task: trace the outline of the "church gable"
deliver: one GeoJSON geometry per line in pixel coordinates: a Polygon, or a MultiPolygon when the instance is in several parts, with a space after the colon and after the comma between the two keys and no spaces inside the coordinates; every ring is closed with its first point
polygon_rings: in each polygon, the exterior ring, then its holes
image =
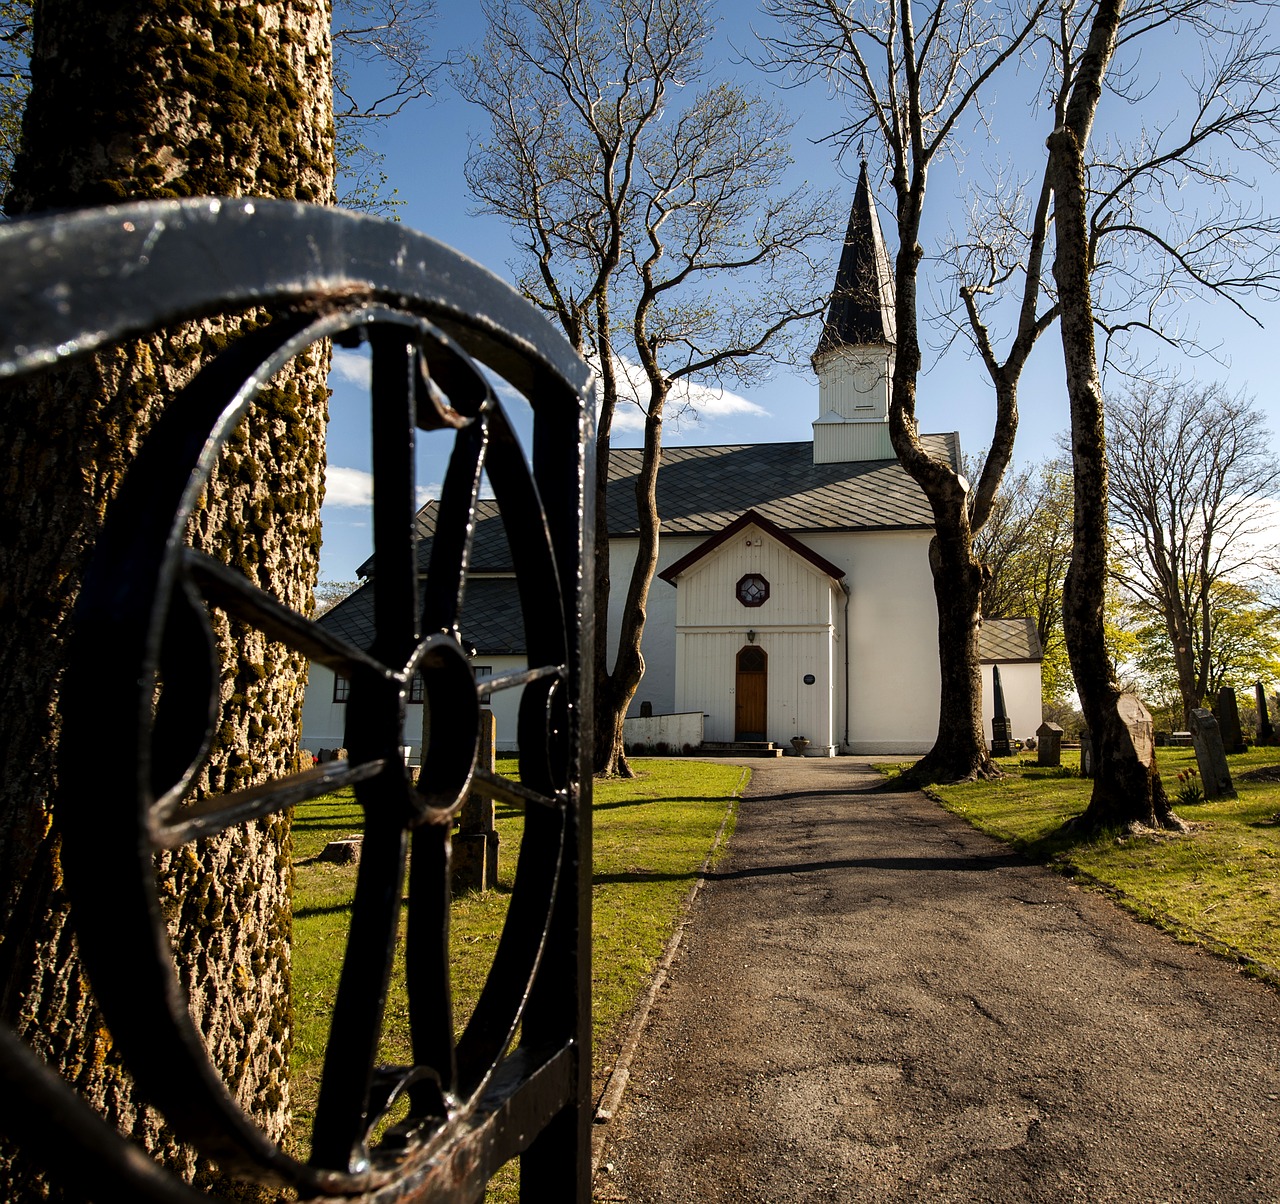
{"type": "Polygon", "coordinates": [[[831,623],[834,594],[844,571],[762,516],[749,511],[666,569],[660,577],[677,587],[677,625],[753,628],[824,625],[831,623]]]}

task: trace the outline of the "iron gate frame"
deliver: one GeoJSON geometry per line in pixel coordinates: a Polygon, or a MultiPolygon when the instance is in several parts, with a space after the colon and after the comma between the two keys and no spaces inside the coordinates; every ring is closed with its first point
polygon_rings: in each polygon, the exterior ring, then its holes
{"type": "MultiPolygon", "coordinates": [[[[56,808],[73,923],[89,979],[131,1075],[177,1133],[230,1172],[318,1199],[473,1201],[499,1165],[519,1154],[523,1199],[590,1199],[590,966],[593,374],[546,318],[502,281],[439,242],[392,222],[292,202],[202,198],[130,204],[12,222],[0,228],[0,379],[15,379],[180,321],[266,308],[275,318],[218,354],[164,410],[109,509],[78,599],[61,701],[63,750],[56,808]],[[366,813],[366,844],[338,995],[309,1162],[295,1161],[259,1132],[218,1079],[179,993],[151,871],[154,853],[277,811],[350,783],[366,813]],[[186,520],[226,438],[277,368],[320,339],[367,340],[373,350],[375,641],[371,650],[346,645],[181,540],[186,520]],[[213,740],[219,669],[208,628],[207,604],[214,604],[352,678],[347,762],[333,762],[231,795],[189,802],[191,783],[213,740]],[[520,687],[521,782],[476,770],[478,690],[462,652],[458,624],[482,467],[491,479],[512,547],[529,648],[529,670],[484,682],[485,691],[520,687]],[[469,790],[525,806],[527,822],[508,920],[482,998],[459,1041],[453,1040],[447,954],[449,830],[469,790]],[[413,842],[407,963],[415,1066],[375,1067],[407,841],[413,842]],[[457,432],[421,601],[412,532],[414,428],[457,432]],[[408,684],[421,670],[433,721],[416,782],[398,757],[408,684]],[[481,365],[521,391],[534,411],[532,463],[528,466],[481,365]],[[371,1147],[372,1126],[398,1095],[409,1097],[409,1118],[371,1147]],[[97,767],[131,749],[111,790],[97,767]],[[98,707],[103,689],[133,706],[98,707]],[[531,626],[551,595],[553,620],[531,626]],[[203,672],[177,674],[195,656],[203,672]]],[[[118,1185],[147,1200],[204,1199],[110,1128],[8,1030],[0,1027],[0,1103],[11,1131],[43,1150],[82,1187],[118,1185]],[[68,1161],[59,1125],[85,1155],[68,1161]]]]}

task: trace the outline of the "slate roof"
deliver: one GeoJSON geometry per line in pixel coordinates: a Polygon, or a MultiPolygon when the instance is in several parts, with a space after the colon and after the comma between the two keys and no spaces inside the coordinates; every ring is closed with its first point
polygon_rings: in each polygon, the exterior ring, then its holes
{"type": "MultiPolygon", "coordinates": [[[[478,500],[476,507],[476,529],[473,539],[470,564],[473,571],[498,571],[511,569],[511,557],[496,500],[478,500]]],[[[418,571],[425,573],[429,563],[431,537],[434,533],[438,508],[436,502],[430,501],[416,513],[414,520],[414,533],[419,542],[417,548],[418,571]]],[[[357,575],[363,578],[373,575],[374,559],[372,555],[357,570],[357,575]]]]}
{"type": "MultiPolygon", "coordinates": [[[[665,447],[657,488],[662,534],[715,534],[748,510],[754,510],[783,529],[795,532],[933,528],[932,512],[923,493],[895,460],[813,464],[813,442],[703,447],[665,447]]],[[[609,534],[636,535],[634,487],[640,468],[640,449],[614,449],[611,456],[608,507],[609,534]]],[[[922,436],[926,450],[959,465],[958,434],[922,436]]]]}
{"type": "MultiPolygon", "coordinates": [[[[473,577],[468,579],[460,622],[464,644],[475,647],[478,655],[515,655],[525,653],[525,639],[515,577],[473,577]]],[[[374,637],[374,586],[370,581],[327,612],[317,621],[320,626],[360,648],[369,649],[374,637]]]]}
{"type": "MultiPolygon", "coordinates": [[[[932,515],[924,495],[895,460],[813,464],[811,442],[666,448],[657,491],[662,534],[715,536],[751,510],[785,532],[808,533],[860,530],[932,529],[932,515]]],[[[525,646],[515,580],[484,575],[511,571],[512,563],[504,525],[495,500],[477,502],[469,578],[461,624],[464,639],[482,655],[521,654],[525,646]]],[[[610,536],[636,535],[634,488],[641,464],[641,449],[613,449],[607,509],[610,536]]],[[[323,626],[363,649],[373,641],[372,556],[357,571],[371,580],[318,620],[323,626]]],[[[431,500],[414,516],[419,572],[427,572],[439,505],[431,500]]],[[[928,451],[959,464],[957,433],[921,437],[928,451]]],[[[995,659],[1035,659],[1037,652],[995,659]]]]}
{"type": "Polygon", "coordinates": [[[896,344],[896,311],[893,275],[867,178],[866,161],[861,166],[834,289],[821,336],[813,356],[814,363],[826,353],[842,345],[896,344]]]}
{"type": "Polygon", "coordinates": [[[984,619],[979,634],[979,658],[982,663],[1042,661],[1043,655],[1034,619],[1027,617],[998,619],[984,619]]]}

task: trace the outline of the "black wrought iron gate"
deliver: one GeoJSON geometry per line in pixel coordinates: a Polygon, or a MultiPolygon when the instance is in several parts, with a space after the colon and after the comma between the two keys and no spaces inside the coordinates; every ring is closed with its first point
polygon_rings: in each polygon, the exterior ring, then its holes
{"type": "MultiPolygon", "coordinates": [[[[282,315],[224,350],[166,408],[111,507],[81,593],[62,697],[60,792],[55,808],[73,919],[87,975],[131,1075],[176,1132],[233,1174],[314,1197],[372,1200],[475,1200],[498,1165],[520,1154],[523,1199],[589,1199],[590,676],[582,667],[590,648],[590,372],[548,323],[507,286],[447,248],[396,224],[281,202],[206,199],[138,204],[13,223],[0,229],[0,374],[10,377],[187,319],[265,306],[282,315]],[[153,875],[153,854],[276,812],[350,784],[366,816],[364,850],[307,1163],[296,1160],[266,1138],[234,1101],[209,1061],[172,965],[153,875]],[[370,650],[346,644],[182,540],[185,525],[223,444],[266,382],[288,360],[322,338],[371,344],[377,637],[370,650]],[[212,740],[219,676],[207,627],[210,604],[349,678],[348,758],[239,792],[190,802],[190,784],[212,740]],[[457,633],[481,470],[493,487],[514,557],[528,648],[528,670],[484,681],[485,692],[521,687],[519,781],[477,769],[479,695],[457,633]],[[524,807],[525,828],[507,921],[479,1004],[455,1040],[449,985],[447,852],[452,819],[469,790],[524,807]],[[427,576],[419,583],[413,543],[413,431],[456,430],[427,576]],[[414,1065],[374,1065],[401,906],[400,879],[411,847],[406,962],[414,1065]],[[416,778],[400,755],[405,704],[415,672],[422,675],[432,726],[416,778]],[[528,399],[535,419],[531,470],[489,380],[495,373],[528,399]],[[374,1129],[396,1099],[408,1097],[408,1116],[375,1140],[374,1129]]],[[[186,1199],[192,1189],[142,1158],[6,1031],[0,1033],[5,1123],[22,1141],[44,1146],[100,1198],[186,1199]]]]}

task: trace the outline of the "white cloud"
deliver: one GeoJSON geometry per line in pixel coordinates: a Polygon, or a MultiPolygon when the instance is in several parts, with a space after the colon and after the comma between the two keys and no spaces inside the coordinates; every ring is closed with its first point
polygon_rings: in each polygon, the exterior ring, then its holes
{"type": "Polygon", "coordinates": [[[372,505],[373,477],[371,473],[358,469],[331,465],[326,468],[325,479],[325,507],[363,507],[372,505]]]}
{"type": "MultiPolygon", "coordinates": [[[[666,414],[668,421],[700,423],[730,418],[765,418],[770,416],[767,410],[743,396],[724,388],[682,379],[674,384],[668,396],[666,414]]],[[[615,356],[615,369],[618,379],[620,404],[614,415],[613,429],[623,432],[644,430],[645,414],[641,404],[647,405],[651,391],[642,366],[615,356]]]]}
{"type": "Polygon", "coordinates": [[[334,346],[332,353],[332,371],[343,381],[367,388],[371,381],[371,361],[368,354],[355,350],[334,346]]]}

